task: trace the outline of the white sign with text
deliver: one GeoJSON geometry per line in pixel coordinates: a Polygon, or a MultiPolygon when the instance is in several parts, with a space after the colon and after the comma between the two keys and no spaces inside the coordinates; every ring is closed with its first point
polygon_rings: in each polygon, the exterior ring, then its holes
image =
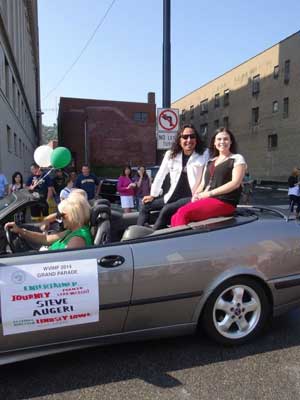
{"type": "Polygon", "coordinates": [[[81,324],[99,321],[99,294],[97,260],[86,259],[82,260],[24,265],[15,267],[11,266],[3,267],[0,272],[1,292],[1,310],[3,334],[7,335],[81,324]]]}
{"type": "Polygon", "coordinates": [[[157,111],[157,149],[169,149],[173,143],[179,129],[179,110],[170,108],[158,108],[157,111]]]}

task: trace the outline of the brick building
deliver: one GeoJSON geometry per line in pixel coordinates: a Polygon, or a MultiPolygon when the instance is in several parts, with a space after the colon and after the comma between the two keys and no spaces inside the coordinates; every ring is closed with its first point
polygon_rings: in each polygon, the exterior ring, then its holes
{"type": "Polygon", "coordinates": [[[75,163],[76,169],[80,169],[81,165],[87,161],[93,167],[122,167],[128,164],[133,165],[155,165],[156,155],[156,116],[155,93],[148,93],[148,103],[142,103],[72,98],[60,98],[58,117],[58,137],[59,145],[68,147],[72,152],[75,163]]]}
{"type": "Polygon", "coordinates": [[[181,123],[191,122],[199,129],[200,133],[209,137],[218,126],[228,126],[236,136],[239,146],[239,150],[246,158],[251,175],[257,179],[273,181],[285,181],[294,166],[300,166],[300,33],[298,32],[220,76],[173,103],[172,107],[180,109],[181,123]]]}

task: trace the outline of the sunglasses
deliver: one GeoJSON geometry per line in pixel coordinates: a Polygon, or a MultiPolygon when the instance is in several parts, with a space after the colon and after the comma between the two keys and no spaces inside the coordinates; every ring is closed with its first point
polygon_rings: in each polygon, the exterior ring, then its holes
{"type": "Polygon", "coordinates": [[[190,134],[181,135],[181,137],[182,139],[187,140],[188,138],[192,139],[196,139],[197,135],[194,133],[190,134]]]}
{"type": "Polygon", "coordinates": [[[56,215],[56,219],[58,220],[62,220],[66,215],[65,213],[60,213],[62,212],[57,211],[56,215]]]}

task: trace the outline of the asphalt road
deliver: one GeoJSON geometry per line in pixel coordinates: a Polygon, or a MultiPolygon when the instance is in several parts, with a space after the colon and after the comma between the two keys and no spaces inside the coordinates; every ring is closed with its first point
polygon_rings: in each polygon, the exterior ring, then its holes
{"type": "Polygon", "coordinates": [[[91,349],[32,360],[12,365],[1,367],[0,382],[0,398],[4,400],[35,399],[97,400],[155,399],[167,400],[244,399],[275,399],[294,400],[300,398],[300,309],[274,320],[267,333],[250,344],[239,347],[227,348],[216,345],[201,335],[130,344],[115,345],[110,347],[91,349]]]}
{"type": "MultiPolygon", "coordinates": [[[[37,359],[1,367],[0,382],[0,400],[42,399],[57,400],[95,400],[157,399],[164,400],[246,399],[251,400],[300,399],[300,310],[295,310],[283,316],[275,318],[265,334],[248,345],[230,348],[218,346],[201,335],[127,344],[84,350],[37,359]]],[[[254,203],[275,204],[287,204],[287,193],[256,191],[253,199],[254,203]]]]}

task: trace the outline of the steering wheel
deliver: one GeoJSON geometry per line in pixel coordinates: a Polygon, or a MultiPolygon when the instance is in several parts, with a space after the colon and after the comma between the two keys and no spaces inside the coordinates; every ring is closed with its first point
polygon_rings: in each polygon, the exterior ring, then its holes
{"type": "Polygon", "coordinates": [[[13,254],[14,253],[16,252],[16,249],[13,241],[14,237],[13,238],[14,233],[9,229],[5,228],[5,232],[7,243],[9,246],[13,254]]]}

